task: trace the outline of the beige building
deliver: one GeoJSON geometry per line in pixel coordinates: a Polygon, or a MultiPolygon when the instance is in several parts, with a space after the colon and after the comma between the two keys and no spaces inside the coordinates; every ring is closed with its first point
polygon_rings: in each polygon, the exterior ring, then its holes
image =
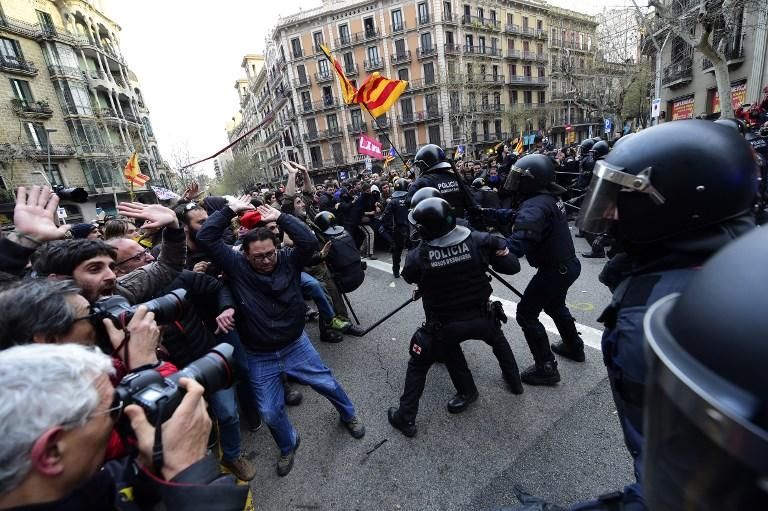
{"type": "MultiPolygon", "coordinates": [[[[544,2],[522,1],[466,2],[434,0],[375,0],[343,1],[325,0],[319,8],[280,18],[270,38],[266,56],[268,107],[259,113],[259,121],[273,114],[276,134],[260,150],[279,178],[279,158],[294,158],[310,165],[318,176],[363,169],[365,157],[357,154],[357,140],[361,133],[380,140],[386,153],[390,139],[405,158],[412,156],[422,144],[435,143],[451,151],[460,144],[477,154],[522,131],[545,133],[552,124],[549,93],[552,55],[560,51],[550,40],[550,6],[544,2]],[[338,80],[319,48],[320,43],[329,47],[350,80],[358,86],[374,70],[386,77],[408,80],[409,88],[388,113],[374,121],[357,105],[344,105],[338,80]]],[[[568,43],[582,38],[581,34],[594,33],[595,24],[580,23],[587,16],[560,10],[558,17],[579,22],[555,34],[568,43]]],[[[238,134],[236,130],[230,132],[230,141],[238,134]]]]}
{"type": "MultiPolygon", "coordinates": [[[[13,202],[12,190],[21,185],[50,183],[67,187],[84,187],[90,197],[86,204],[63,203],[70,223],[94,219],[98,207],[110,214],[115,212],[115,201],[128,199],[128,189],[122,176],[124,166],[133,151],[138,149],[141,172],[151,177],[150,185],[173,187],[172,175],[161,158],[138,80],[120,53],[119,36],[120,27],[90,2],[79,0],[47,1],[3,0],[0,6],[0,72],[5,79],[0,82],[0,117],[0,223],[10,224],[13,202]]],[[[153,200],[153,194],[144,187],[135,189],[138,196],[153,200]]]]}

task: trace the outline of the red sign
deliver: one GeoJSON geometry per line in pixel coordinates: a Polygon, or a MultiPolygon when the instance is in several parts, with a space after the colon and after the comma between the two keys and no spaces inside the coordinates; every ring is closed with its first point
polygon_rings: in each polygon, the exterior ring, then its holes
{"type": "Polygon", "coordinates": [[[365,135],[361,135],[358,140],[358,154],[364,154],[370,156],[375,159],[382,159],[382,148],[381,144],[377,141],[365,135]]]}
{"type": "Polygon", "coordinates": [[[565,131],[568,132],[572,131],[573,129],[572,125],[570,124],[566,124],[565,127],[565,131]]]}
{"type": "MultiPolygon", "coordinates": [[[[731,96],[733,108],[735,110],[739,108],[744,103],[746,96],[746,82],[742,82],[740,83],[731,85],[731,96]]],[[[720,100],[718,90],[714,91],[712,103],[712,113],[716,113],[720,112],[720,100]]]]}
{"type": "Polygon", "coordinates": [[[694,97],[690,97],[673,102],[672,107],[672,120],[686,119],[693,118],[694,114],[694,97]]]}

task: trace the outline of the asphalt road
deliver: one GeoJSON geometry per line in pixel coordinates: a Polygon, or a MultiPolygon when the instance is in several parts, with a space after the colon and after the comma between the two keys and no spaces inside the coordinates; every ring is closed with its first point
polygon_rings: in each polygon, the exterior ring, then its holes
{"type": "MultiPolygon", "coordinates": [[[[276,475],[274,465],[279,453],[266,427],[256,433],[244,432],[245,449],[259,470],[252,484],[255,509],[269,510],[488,510],[515,503],[514,486],[563,506],[621,488],[632,479],[631,462],[624,446],[599,349],[600,324],[595,320],[611,296],[596,278],[605,260],[582,259],[582,273],[567,298],[586,343],[596,349],[588,349],[586,363],[580,364],[560,359],[561,382],[557,387],[541,388],[526,386],[524,395],[516,396],[505,390],[498,365],[489,347],[477,340],[462,344],[481,395],[477,402],[460,415],[449,415],[445,405],[454,392],[445,368],[436,364],[430,372],[417,419],[418,431],[416,438],[407,438],[387,424],[386,408],[397,405],[403,384],[410,336],[424,318],[420,303],[412,304],[363,338],[348,337],[340,344],[319,343],[316,324],[307,325],[310,336],[327,365],[331,368],[355,404],[368,430],[364,439],[354,440],[338,422],[338,414],[328,401],[307,387],[301,387],[305,401],[288,413],[303,438],[291,473],[283,479],[276,475]]],[[[389,255],[380,253],[380,260],[370,262],[364,285],[349,296],[363,326],[369,325],[407,299],[412,287],[389,274],[389,255]]],[[[502,298],[511,320],[503,327],[522,370],[533,361],[514,318],[514,304],[519,298],[494,281],[494,296],[502,298]]],[[[508,280],[521,291],[534,271],[523,261],[523,271],[508,280]]],[[[577,253],[589,250],[585,241],[576,238],[577,253]]]]}

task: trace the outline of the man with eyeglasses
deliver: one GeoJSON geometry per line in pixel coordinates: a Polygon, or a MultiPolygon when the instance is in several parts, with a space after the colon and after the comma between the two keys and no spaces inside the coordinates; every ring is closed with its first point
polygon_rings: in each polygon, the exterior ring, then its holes
{"type": "Polygon", "coordinates": [[[293,240],[294,246],[277,249],[277,237],[267,228],[252,229],[243,237],[242,252],[234,251],[222,241],[221,234],[237,213],[253,209],[248,196],[238,199],[231,199],[227,206],[210,216],[198,234],[198,243],[210,254],[213,261],[227,269],[231,288],[240,307],[236,325],[247,354],[250,376],[259,411],[280,449],[280,456],[276,466],[278,475],[285,476],[290,472],[300,440],[285,411],[284,392],[280,380],[283,373],[311,387],[329,400],[339,412],[341,422],[354,438],[363,438],[365,430],[350,399],[332,373],[325,365],[304,331],[305,317],[305,304],[301,291],[300,272],[309,263],[317,249],[317,242],[311,231],[298,219],[269,206],[261,206],[257,209],[265,223],[274,223],[293,240]]]}
{"type": "Polygon", "coordinates": [[[182,378],[179,384],[187,390],[182,402],[162,427],[163,463],[159,472],[153,472],[152,465],[155,430],[148,422],[142,409],[135,405],[125,407],[125,413],[136,436],[139,455],[136,460],[126,458],[110,461],[100,471],[111,435],[123,409],[110,379],[114,372],[110,358],[94,350],[75,345],[32,344],[0,351],[0,422],[4,427],[0,440],[0,509],[19,511],[33,509],[39,511],[81,509],[91,511],[153,509],[156,502],[161,499],[167,509],[187,511],[212,509],[239,510],[244,507],[249,487],[236,485],[233,477],[220,475],[215,458],[206,455],[211,422],[207,415],[202,386],[193,380],[182,378]],[[21,409],[36,411],[32,413],[20,413],[21,409]]]}

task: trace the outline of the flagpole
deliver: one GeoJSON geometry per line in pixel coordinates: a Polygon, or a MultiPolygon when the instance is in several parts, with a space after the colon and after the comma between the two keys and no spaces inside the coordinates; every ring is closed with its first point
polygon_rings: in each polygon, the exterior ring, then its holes
{"type": "Polygon", "coordinates": [[[397,149],[389,137],[387,133],[383,131],[383,130],[379,125],[377,119],[373,116],[372,112],[368,108],[366,104],[360,103],[361,105],[371,117],[377,129],[382,130],[382,134],[386,140],[390,145],[390,147],[394,150],[396,154],[401,160],[404,166],[408,167],[406,161],[397,149]]]}

